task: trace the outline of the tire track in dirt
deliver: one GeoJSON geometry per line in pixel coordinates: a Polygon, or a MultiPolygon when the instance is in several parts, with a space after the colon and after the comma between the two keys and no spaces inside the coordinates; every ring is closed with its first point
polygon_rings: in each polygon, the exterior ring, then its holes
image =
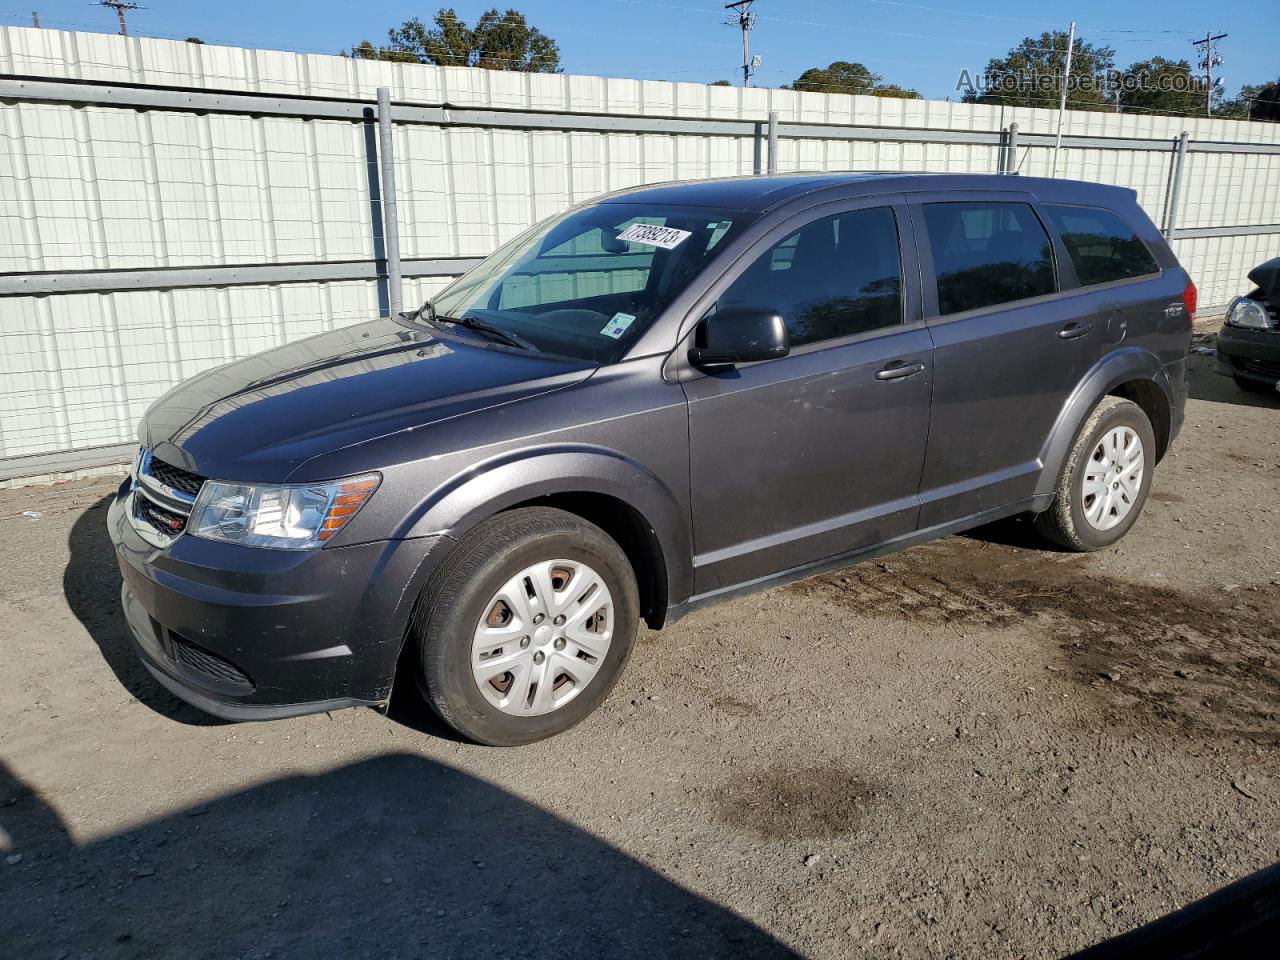
{"type": "Polygon", "coordinates": [[[904,617],[911,621],[999,630],[1031,622],[1057,643],[1069,677],[1088,689],[1108,725],[1134,724],[1167,733],[1238,737],[1261,743],[1280,743],[1280,599],[1273,590],[1251,588],[1187,590],[1138,583],[1091,573],[1088,558],[1018,548],[964,538],[952,538],[788,587],[799,595],[820,598],[863,617],[904,617]]]}

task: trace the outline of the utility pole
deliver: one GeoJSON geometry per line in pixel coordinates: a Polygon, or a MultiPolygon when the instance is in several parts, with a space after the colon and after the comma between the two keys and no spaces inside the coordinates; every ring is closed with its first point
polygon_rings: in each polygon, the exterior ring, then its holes
{"type": "Polygon", "coordinates": [[[138,4],[133,2],[125,2],[125,0],[98,0],[98,5],[105,7],[114,9],[117,14],[119,22],[119,34],[123,36],[128,36],[125,11],[130,10],[145,9],[138,4]]]}
{"type": "MultiPolygon", "coordinates": [[[[737,11],[737,23],[741,29],[743,50],[743,87],[749,86],[752,68],[749,52],[749,34],[755,22],[755,15],[750,13],[750,8],[754,0],[736,0],[736,2],[726,3],[725,9],[737,11]]],[[[732,24],[732,20],[727,22],[732,24]]]]}
{"type": "Polygon", "coordinates": [[[40,23],[39,16],[38,12],[34,11],[32,13],[32,23],[34,28],[39,29],[40,27],[40,23]]]}
{"type": "Polygon", "coordinates": [[[1072,21],[1070,25],[1061,93],[1056,135],[1052,163],[1051,176],[1056,176],[1059,151],[1062,139],[1062,129],[1066,105],[1076,29],[1076,22],[1072,21]]]}
{"type": "MultiPolygon", "coordinates": [[[[1226,33],[1213,35],[1207,31],[1205,39],[1192,41],[1193,45],[1197,47],[1203,47],[1203,55],[1198,65],[1205,70],[1206,84],[1206,116],[1212,116],[1212,107],[1215,90],[1215,82],[1213,78],[1213,68],[1223,63],[1222,57],[1214,55],[1213,48],[1214,42],[1229,37],[1226,33]]],[[[1217,83],[1221,86],[1222,81],[1220,77],[1217,83]]]]}

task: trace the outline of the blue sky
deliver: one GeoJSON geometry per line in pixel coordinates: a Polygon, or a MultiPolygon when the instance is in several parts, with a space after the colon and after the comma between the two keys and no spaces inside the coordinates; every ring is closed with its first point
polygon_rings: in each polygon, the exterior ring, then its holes
{"type": "MultiPolygon", "coordinates": [[[[1280,4],[1275,0],[1225,0],[1209,5],[1189,0],[1127,4],[1097,0],[1013,4],[975,0],[756,0],[752,49],[764,58],[756,82],[773,87],[794,80],[804,68],[840,59],[864,62],[888,81],[914,87],[930,98],[955,97],[956,78],[964,67],[975,72],[1026,36],[1066,26],[1074,16],[1084,39],[1114,46],[1119,65],[1154,56],[1195,59],[1189,40],[1210,30],[1231,34],[1220,48],[1225,61],[1221,71],[1231,95],[1243,84],[1280,78],[1280,4]]],[[[566,72],[688,81],[740,80],[741,49],[738,28],[723,24],[727,14],[715,0],[506,0],[500,3],[452,3],[460,18],[473,18],[490,6],[514,6],[559,43],[566,72]]],[[[338,0],[143,0],[146,8],[128,14],[134,33],[181,39],[192,34],[213,43],[332,53],[364,39],[384,41],[387,28],[415,15],[428,19],[442,4],[338,0]]],[[[29,24],[32,9],[39,10],[44,26],[115,33],[115,15],[84,0],[0,0],[0,24],[29,24]]]]}

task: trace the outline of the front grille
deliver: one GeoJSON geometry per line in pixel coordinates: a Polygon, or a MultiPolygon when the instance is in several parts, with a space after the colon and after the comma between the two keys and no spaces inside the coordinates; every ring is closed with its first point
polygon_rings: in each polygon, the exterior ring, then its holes
{"type": "Polygon", "coordinates": [[[1269,361],[1250,359],[1237,359],[1236,363],[1243,370],[1265,376],[1280,378],[1280,361],[1269,361]]]}
{"type": "Polygon", "coordinates": [[[134,528],[153,545],[163,547],[184,531],[204,478],[156,458],[150,451],[144,451],[137,468],[133,512],[134,528]]]}
{"type": "Polygon", "coordinates": [[[137,498],[137,515],[163,536],[173,537],[182,532],[185,527],[188,516],[165,508],[144,496],[137,498]]]}
{"type": "Polygon", "coordinates": [[[170,632],[174,658],[176,662],[223,685],[243,690],[252,690],[253,684],[249,677],[234,665],[222,658],[192,643],[179,635],[170,632]]]}
{"type": "Polygon", "coordinates": [[[187,494],[193,497],[197,495],[204,481],[204,478],[158,459],[153,455],[147,459],[147,472],[157,480],[170,488],[187,494]]]}

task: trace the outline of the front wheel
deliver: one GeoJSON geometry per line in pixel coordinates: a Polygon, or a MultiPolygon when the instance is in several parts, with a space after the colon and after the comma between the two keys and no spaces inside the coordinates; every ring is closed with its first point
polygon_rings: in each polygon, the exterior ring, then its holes
{"type": "Polygon", "coordinates": [[[464,537],[429,582],[414,617],[410,641],[418,646],[417,683],[426,700],[445,722],[467,738],[486,745],[507,746],[530,743],[563,732],[591,713],[609,694],[629,656],[638,624],[638,592],[634,573],[622,549],[604,531],[570,512],[535,506],[495,515],[464,537]]]}
{"type": "Polygon", "coordinates": [[[1109,395],[1100,402],[1084,425],[1063,466],[1051,508],[1035,518],[1040,533],[1058,545],[1077,552],[1097,551],[1119,541],[1138,519],[1150,487],[1156,451],[1154,433],[1147,415],[1136,403],[1109,395]]]}

